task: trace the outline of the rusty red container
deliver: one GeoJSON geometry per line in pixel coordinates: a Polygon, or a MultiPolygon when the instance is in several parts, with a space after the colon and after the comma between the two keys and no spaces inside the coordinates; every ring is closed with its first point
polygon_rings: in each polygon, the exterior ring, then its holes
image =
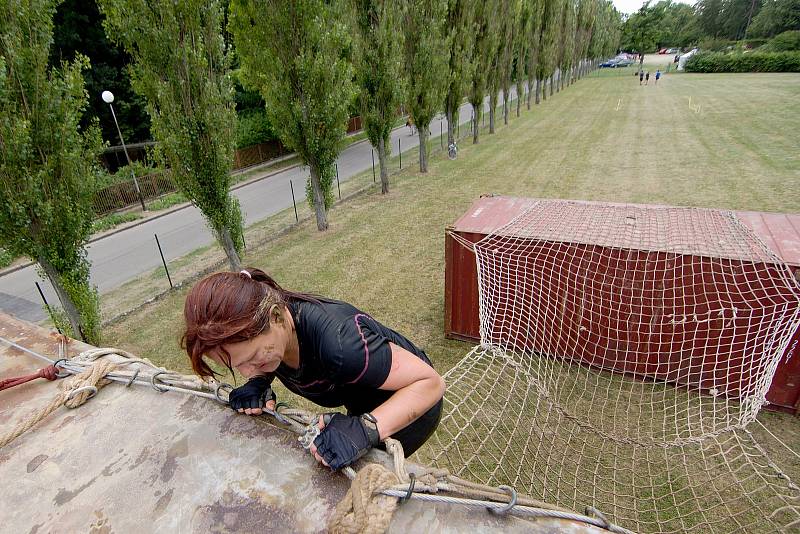
{"type": "MultiPolygon", "coordinates": [[[[478,280],[475,254],[459,241],[476,243],[529,208],[537,199],[505,197],[485,197],[476,201],[471,208],[448,229],[445,238],[445,333],[448,338],[477,342],[480,338],[478,280]]],[[[798,279],[800,279],[800,214],[786,214],[751,212],[736,212],[737,217],[770,247],[774,253],[788,265],[798,279]]],[[[775,372],[767,397],[771,408],[798,414],[800,410],[800,329],[789,344],[775,372]]],[[[690,380],[690,377],[672,376],[657,376],[653,362],[644,361],[605,362],[596,353],[576,354],[576,360],[589,365],[599,365],[622,372],[682,383],[690,380]]],[[[638,260],[658,265],[666,261],[659,253],[642,251],[638,260]]],[[[563,243],[564,255],[571,248],[580,247],[583,255],[593,246],[563,243]]],[[[732,384],[741,383],[741,369],[732,372],[727,381],[732,384]]],[[[678,342],[691,333],[675,331],[678,342]]],[[[746,270],[741,275],[748,278],[754,275],[746,270]]],[[[626,339],[624,343],[639,343],[634,339],[626,339]]],[[[728,393],[735,396],[737,392],[734,386],[728,393]]],[[[684,261],[692,261],[688,256],[684,261]]]]}

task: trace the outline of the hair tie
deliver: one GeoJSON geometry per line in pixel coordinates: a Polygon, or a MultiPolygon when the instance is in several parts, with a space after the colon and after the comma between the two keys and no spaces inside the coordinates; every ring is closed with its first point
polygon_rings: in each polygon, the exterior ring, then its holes
{"type": "Polygon", "coordinates": [[[245,275],[249,278],[252,279],[252,277],[248,270],[241,270],[240,273],[241,274],[245,275]]]}

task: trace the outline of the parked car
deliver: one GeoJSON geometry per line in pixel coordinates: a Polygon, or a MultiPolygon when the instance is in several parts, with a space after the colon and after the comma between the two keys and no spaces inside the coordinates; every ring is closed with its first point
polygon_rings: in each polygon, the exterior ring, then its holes
{"type": "Polygon", "coordinates": [[[658,51],[658,54],[662,54],[661,55],[669,53],[667,48],[663,48],[658,51]]]}
{"type": "Polygon", "coordinates": [[[620,59],[615,66],[618,67],[625,67],[631,65],[635,63],[632,59],[624,58],[626,59],[620,59]]]}
{"type": "Polygon", "coordinates": [[[616,58],[615,58],[607,60],[599,65],[600,68],[615,68],[620,60],[616,58]]]}
{"type": "Polygon", "coordinates": [[[675,54],[679,53],[680,49],[678,48],[670,48],[666,50],[666,54],[675,54]]]}

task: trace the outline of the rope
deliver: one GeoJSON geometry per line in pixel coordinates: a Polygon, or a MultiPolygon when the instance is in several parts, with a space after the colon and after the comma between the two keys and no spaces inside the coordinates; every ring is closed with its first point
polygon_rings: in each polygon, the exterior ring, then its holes
{"type": "Polygon", "coordinates": [[[20,385],[39,378],[45,378],[50,381],[56,380],[58,376],[57,371],[53,365],[50,365],[38,370],[36,373],[28,375],[6,379],[0,381],[0,391],[20,385]]]}
{"type": "Polygon", "coordinates": [[[49,404],[32,416],[22,421],[10,432],[0,437],[0,448],[4,447],[33,427],[61,406],[65,405],[69,408],[74,408],[81,405],[94,395],[100,387],[106,385],[110,381],[102,379],[106,374],[117,367],[116,363],[106,360],[102,360],[97,362],[82,373],[63,380],[59,385],[60,392],[53,398],[49,404]]]}
{"type": "Polygon", "coordinates": [[[335,534],[354,534],[358,533],[373,534],[381,534],[386,531],[398,504],[398,499],[381,493],[391,487],[398,482],[397,476],[386,468],[378,464],[368,464],[358,472],[343,500],[338,504],[328,526],[330,531],[335,534]]]}

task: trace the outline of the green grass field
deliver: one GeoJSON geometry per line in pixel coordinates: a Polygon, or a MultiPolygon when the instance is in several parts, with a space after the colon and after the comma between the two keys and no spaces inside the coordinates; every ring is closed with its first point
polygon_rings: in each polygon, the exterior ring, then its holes
{"type": "MultiPolygon", "coordinates": [[[[500,116],[496,135],[483,134],[478,146],[462,140],[457,161],[434,155],[427,175],[416,172],[416,157],[403,154],[404,171],[392,177],[392,193],[383,197],[375,187],[338,205],[329,213],[330,231],[320,234],[311,219],[256,247],[294,222],[294,214],[285,212],[248,230],[248,249],[243,263],[269,271],[284,287],[326,295],[351,302],[422,345],[440,371],[446,371],[465,355],[470,345],[444,339],[444,238],[446,226],[454,222],[481,194],[490,193],[515,196],[595,200],[785,212],[800,212],[800,74],[745,74],[727,75],[667,74],[655,85],[642,86],[628,70],[594,73],[515,118],[505,127],[500,116]]],[[[105,330],[104,344],[123,348],[173,369],[189,372],[188,362],[178,346],[185,289],[177,290],[105,330]]],[[[800,421],[792,417],[764,413],[760,419],[787,444],[800,441],[800,421]]],[[[766,447],[786,472],[798,478],[800,469],[797,459],[778,446],[766,447]]],[[[223,258],[216,248],[209,248],[182,262],[186,280],[202,256],[208,263],[223,258]]],[[[348,182],[346,193],[371,182],[371,172],[348,182]]],[[[139,287],[162,282],[156,273],[137,282],[139,287]]]]}

